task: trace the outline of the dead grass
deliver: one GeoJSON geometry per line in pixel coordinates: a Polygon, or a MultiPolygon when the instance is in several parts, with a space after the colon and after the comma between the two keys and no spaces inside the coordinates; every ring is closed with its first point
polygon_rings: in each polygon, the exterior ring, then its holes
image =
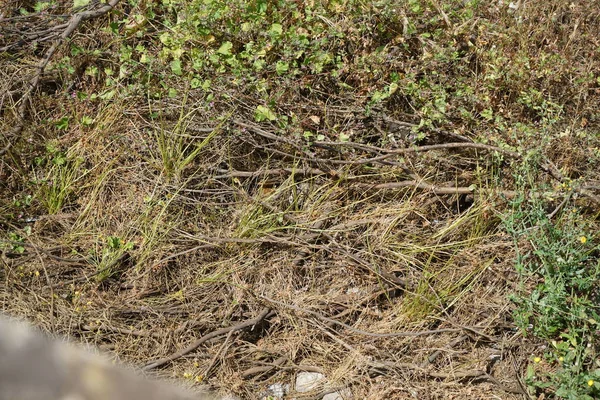
{"type": "MultiPolygon", "coordinates": [[[[251,90],[215,82],[214,100],[169,76],[184,95],[159,101],[123,92],[110,101],[91,101],[99,82],[88,81],[76,90],[89,96],[73,101],[60,84],[56,92],[35,95],[24,133],[4,156],[0,168],[0,241],[3,245],[0,296],[2,312],[28,317],[49,332],[99,346],[125,362],[141,367],[181,350],[205,335],[254,319],[265,309],[272,311],[254,327],[224,333],[151,372],[254,399],[272,383],[291,383],[297,371],[323,371],[333,387],[348,387],[356,399],[527,399],[521,380],[537,341],[524,338],[513,322],[508,295],[516,290],[515,244],[503,228],[508,196],[519,196],[513,173],[531,149],[542,155],[535,174],[538,181],[559,183],[545,163],[551,160],[568,180],[579,179],[593,187],[598,156],[597,85],[588,79],[577,87],[576,76],[587,76],[597,61],[590,52],[598,16],[590,1],[568,7],[565,1],[551,1],[514,15],[498,7],[480,8],[472,26],[456,26],[455,41],[476,33],[458,71],[451,70],[440,45],[452,29],[433,40],[414,35],[406,44],[415,54],[389,60],[389,70],[404,69],[401,84],[409,88],[416,73],[430,78],[431,86],[416,94],[400,93],[382,104],[370,105],[364,93],[388,77],[369,75],[350,60],[347,80],[357,87],[353,94],[322,85],[323,92],[290,91],[298,82],[283,82],[277,113],[297,116],[299,124],[255,123],[254,110],[264,101],[251,90]],[[446,117],[430,128],[423,139],[410,138],[410,127],[427,117],[424,109],[439,88],[467,84],[474,91],[449,104],[446,117]],[[486,143],[490,146],[442,146],[401,153],[397,149],[462,142],[486,143]],[[48,142],[55,142],[67,161],[57,165],[46,149],[48,142]],[[302,128],[331,134],[312,144],[302,138],[302,128]],[[539,53],[548,47],[570,62],[547,62],[539,53]],[[74,116],[68,129],[59,130],[53,122],[65,115],[74,116]],[[563,108],[560,121],[547,121],[555,115],[548,98],[563,108]],[[352,132],[349,143],[337,141],[337,131],[352,132]],[[479,113],[493,108],[497,121],[484,119],[479,113]],[[94,123],[88,126],[77,123],[83,115],[93,115],[94,123]],[[17,237],[23,239],[23,253],[14,249],[17,237]],[[527,98],[518,94],[531,88],[536,91],[527,98]],[[28,206],[22,204],[27,194],[34,198],[28,206]]],[[[2,57],[2,88],[6,91],[15,84],[18,60],[2,57]]],[[[2,130],[17,121],[14,99],[4,97],[2,130]]],[[[595,209],[594,188],[574,199],[582,208],[595,209]]],[[[420,20],[423,26],[437,25],[426,18],[439,12],[432,8],[420,20]]],[[[555,198],[548,200],[549,213],[561,202],[555,198]]],[[[321,75],[307,76],[315,86],[321,75]]],[[[94,32],[79,39],[87,45],[94,32]]],[[[109,39],[99,33],[100,44],[109,39]]]]}

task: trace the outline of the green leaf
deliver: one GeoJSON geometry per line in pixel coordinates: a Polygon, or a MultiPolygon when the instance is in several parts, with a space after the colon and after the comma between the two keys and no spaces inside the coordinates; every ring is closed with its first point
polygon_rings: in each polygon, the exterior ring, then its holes
{"type": "Polygon", "coordinates": [[[259,105],[256,110],[255,113],[255,119],[257,122],[261,122],[267,120],[271,121],[275,121],[277,118],[276,114],[271,110],[268,107],[259,105]]]}
{"type": "Polygon", "coordinates": [[[493,110],[492,110],[488,108],[482,111],[481,112],[481,116],[488,121],[492,120],[493,116],[493,110]]]}
{"type": "Polygon", "coordinates": [[[350,136],[342,132],[339,135],[339,140],[342,142],[348,142],[350,138],[350,136]]]}
{"type": "Polygon", "coordinates": [[[74,0],[73,3],[73,7],[75,8],[79,8],[88,5],[90,2],[90,0],[74,0]]]}
{"type": "Polygon", "coordinates": [[[227,41],[228,42],[224,42],[217,51],[217,53],[227,56],[231,56],[232,54],[231,50],[232,50],[233,45],[231,42],[227,41]]]}
{"type": "Polygon", "coordinates": [[[165,32],[159,36],[159,39],[164,45],[169,46],[172,42],[172,37],[170,33],[169,32],[165,32]]]}
{"type": "Polygon", "coordinates": [[[55,122],[56,125],[59,130],[64,130],[68,129],[69,125],[69,117],[64,117],[59,120],[55,122]]]}
{"type": "Polygon", "coordinates": [[[270,34],[277,37],[281,36],[283,32],[283,28],[281,24],[275,23],[273,23],[269,31],[270,34]]]}
{"type": "Polygon", "coordinates": [[[59,152],[57,153],[56,153],[52,160],[52,163],[55,165],[61,166],[66,164],[67,160],[65,153],[59,152]]]}
{"type": "Polygon", "coordinates": [[[197,78],[193,78],[190,83],[191,84],[191,88],[194,89],[201,87],[202,83],[202,81],[201,80],[197,78]]]}
{"type": "Polygon", "coordinates": [[[39,12],[40,12],[50,7],[51,5],[51,3],[46,1],[38,1],[34,6],[34,11],[39,12]]]}
{"type": "Polygon", "coordinates": [[[107,239],[107,243],[109,247],[113,249],[117,249],[121,247],[121,241],[119,237],[111,236],[110,235],[107,239]]]}
{"type": "Polygon", "coordinates": [[[276,64],[276,71],[278,75],[282,75],[289,71],[289,65],[287,62],[279,61],[276,64]]]}
{"type": "Polygon", "coordinates": [[[182,74],[182,70],[181,61],[179,60],[173,60],[170,65],[171,67],[172,72],[176,75],[181,76],[182,74]]]}
{"type": "Polygon", "coordinates": [[[386,99],[389,97],[389,93],[381,91],[377,91],[373,92],[371,100],[375,103],[386,99]]]}
{"type": "Polygon", "coordinates": [[[115,90],[108,90],[100,95],[99,97],[104,100],[109,100],[113,98],[115,94],[115,90]]]}
{"type": "Polygon", "coordinates": [[[81,124],[85,126],[89,126],[93,124],[94,120],[94,119],[88,116],[83,116],[81,119],[81,124]]]}

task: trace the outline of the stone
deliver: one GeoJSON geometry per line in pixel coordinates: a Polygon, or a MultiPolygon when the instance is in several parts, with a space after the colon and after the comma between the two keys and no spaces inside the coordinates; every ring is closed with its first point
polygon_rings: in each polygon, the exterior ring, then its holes
{"type": "Polygon", "coordinates": [[[314,372],[301,372],[297,374],[296,381],[295,390],[300,393],[303,393],[311,391],[317,388],[320,382],[326,378],[323,374],[314,372]]]}

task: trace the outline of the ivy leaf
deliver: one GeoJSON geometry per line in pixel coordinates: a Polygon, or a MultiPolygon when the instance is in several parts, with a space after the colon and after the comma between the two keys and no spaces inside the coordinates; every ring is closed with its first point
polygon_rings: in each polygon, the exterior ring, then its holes
{"type": "Polygon", "coordinates": [[[174,74],[180,76],[182,75],[182,71],[181,62],[180,60],[173,60],[171,63],[171,69],[174,74]]]}
{"type": "Polygon", "coordinates": [[[288,71],[289,69],[289,65],[287,62],[279,61],[276,64],[276,71],[278,75],[282,75],[288,71]]]}
{"type": "Polygon", "coordinates": [[[89,126],[93,124],[94,120],[94,119],[88,116],[83,116],[81,119],[81,124],[85,126],[89,126]]]}
{"type": "Polygon", "coordinates": [[[73,8],[78,8],[83,7],[89,4],[90,2],[90,0],[74,0],[73,3],[73,8]]]}
{"type": "Polygon", "coordinates": [[[231,56],[232,54],[231,50],[232,50],[233,45],[231,42],[227,41],[228,42],[224,42],[217,51],[217,53],[227,56],[231,56]]]}
{"type": "Polygon", "coordinates": [[[283,32],[283,28],[281,24],[275,23],[273,23],[269,31],[271,35],[277,37],[281,36],[283,32]]]}
{"type": "Polygon", "coordinates": [[[259,105],[256,110],[255,113],[255,118],[257,122],[261,122],[266,120],[273,121],[277,119],[277,117],[275,113],[267,107],[259,105]]]}

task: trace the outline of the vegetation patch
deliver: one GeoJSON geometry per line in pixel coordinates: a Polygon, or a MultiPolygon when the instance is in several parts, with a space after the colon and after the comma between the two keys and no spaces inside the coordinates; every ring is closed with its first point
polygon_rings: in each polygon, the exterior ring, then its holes
{"type": "MultiPolygon", "coordinates": [[[[36,2],[11,1],[0,8],[0,297],[3,312],[28,317],[49,331],[93,343],[147,371],[246,398],[275,395],[268,390],[292,383],[288,397],[299,397],[293,386],[297,374],[308,371],[326,376],[327,386],[359,398],[543,398],[592,399],[600,396],[600,366],[598,362],[598,246],[600,86],[597,33],[600,28],[600,13],[594,1],[498,2],[440,0],[372,1],[185,0],[72,2],[57,0],[36,2]]],[[[309,396],[323,397],[317,388],[309,396]]]]}

